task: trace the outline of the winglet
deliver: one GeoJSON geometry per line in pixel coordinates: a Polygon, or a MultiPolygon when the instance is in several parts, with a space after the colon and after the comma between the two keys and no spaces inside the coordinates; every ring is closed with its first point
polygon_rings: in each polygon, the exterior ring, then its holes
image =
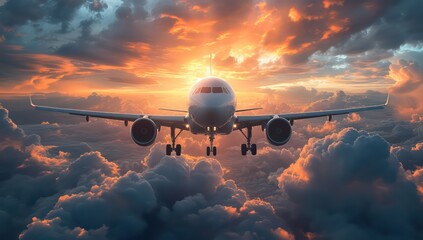
{"type": "Polygon", "coordinates": [[[37,106],[33,104],[31,96],[29,96],[30,104],[32,107],[36,107],[37,106]]]}
{"type": "Polygon", "coordinates": [[[384,105],[387,106],[389,103],[390,95],[388,94],[386,101],[384,105]]]}

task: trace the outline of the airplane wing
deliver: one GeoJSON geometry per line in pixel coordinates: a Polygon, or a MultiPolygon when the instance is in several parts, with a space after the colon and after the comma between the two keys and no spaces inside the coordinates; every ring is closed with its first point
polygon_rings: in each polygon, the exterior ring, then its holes
{"type": "Polygon", "coordinates": [[[236,125],[237,123],[238,128],[242,128],[254,126],[264,125],[271,119],[275,117],[279,117],[284,118],[290,121],[292,126],[294,120],[306,119],[310,118],[323,117],[328,117],[330,121],[334,115],[339,115],[365,111],[385,109],[384,108],[388,105],[389,101],[389,94],[386,101],[384,104],[360,107],[341,109],[326,110],[320,111],[304,112],[298,113],[274,114],[265,115],[247,116],[237,116],[236,125]]]}
{"type": "Polygon", "coordinates": [[[30,96],[30,105],[37,110],[65,113],[73,115],[85,116],[87,121],[88,121],[90,117],[101,118],[116,120],[121,120],[125,122],[126,126],[128,122],[132,122],[138,119],[138,118],[147,117],[154,121],[158,126],[173,127],[183,129],[185,128],[186,120],[186,116],[179,116],[157,115],[149,115],[129,113],[104,112],[100,111],[80,110],[78,109],[62,108],[46,106],[40,106],[33,103],[30,96]]]}

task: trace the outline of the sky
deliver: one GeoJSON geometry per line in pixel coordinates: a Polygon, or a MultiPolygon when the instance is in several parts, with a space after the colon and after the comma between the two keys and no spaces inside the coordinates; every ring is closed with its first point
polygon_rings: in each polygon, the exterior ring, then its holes
{"type": "Polygon", "coordinates": [[[423,1],[417,0],[191,0],[170,1],[164,0],[0,0],[0,239],[312,239],[423,239],[423,50],[423,1]],[[131,142],[129,130],[122,122],[95,119],[86,123],[84,118],[32,110],[29,106],[27,96],[32,94],[35,104],[63,107],[120,112],[166,114],[158,108],[186,108],[188,90],[194,82],[210,73],[210,53],[214,76],[226,79],[234,88],[240,108],[263,107],[249,114],[271,114],[363,106],[383,103],[389,93],[391,101],[386,110],[334,117],[332,122],[321,119],[295,121],[291,141],[280,148],[270,145],[261,129],[254,129],[252,142],[258,145],[257,156],[240,156],[240,146],[245,140],[239,132],[217,137],[218,156],[211,158],[204,157],[208,138],[183,132],[177,142],[183,145],[182,156],[164,156],[165,144],[170,142],[169,129],[162,129],[152,147],[142,148],[131,142]]]}

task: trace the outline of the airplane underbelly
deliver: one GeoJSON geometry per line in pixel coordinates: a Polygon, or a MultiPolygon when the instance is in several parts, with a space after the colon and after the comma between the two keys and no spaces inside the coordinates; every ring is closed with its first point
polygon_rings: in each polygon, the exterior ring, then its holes
{"type": "MultiPolygon", "coordinates": [[[[215,134],[220,135],[226,135],[231,133],[233,129],[233,127],[234,119],[227,124],[219,128],[216,128],[215,134]]],[[[200,126],[193,122],[189,121],[190,123],[190,130],[192,134],[207,134],[207,128],[204,128],[200,126]]]]}
{"type": "Polygon", "coordinates": [[[203,134],[207,133],[207,128],[214,129],[216,126],[216,134],[229,134],[232,130],[234,120],[233,116],[234,110],[234,106],[226,106],[228,107],[214,108],[202,108],[190,107],[189,112],[190,119],[189,120],[190,127],[193,134],[203,134]]]}

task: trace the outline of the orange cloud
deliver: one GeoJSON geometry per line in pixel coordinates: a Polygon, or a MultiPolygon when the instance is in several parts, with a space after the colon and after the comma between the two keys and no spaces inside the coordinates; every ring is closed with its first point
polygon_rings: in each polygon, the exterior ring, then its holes
{"type": "MultiPolygon", "coordinates": [[[[33,67],[34,73],[29,74],[12,86],[0,83],[10,91],[20,92],[41,91],[69,91],[80,94],[90,91],[101,91],[125,94],[149,91],[162,91],[164,86],[175,91],[186,91],[195,80],[208,74],[208,54],[213,52],[213,75],[229,79],[235,87],[246,91],[257,86],[299,81],[296,75],[310,73],[305,78],[314,77],[324,67],[323,63],[313,62],[294,73],[290,72],[293,67],[306,66],[307,60],[314,53],[327,51],[331,46],[341,44],[352,31],[363,30],[350,27],[360,24],[350,10],[346,12],[344,1],[326,0],[307,3],[299,2],[258,1],[192,1],[182,0],[155,5],[153,10],[143,9],[149,12],[149,17],[144,16],[145,11],[134,11],[135,6],[122,4],[122,12],[116,12],[116,19],[99,33],[90,31],[97,21],[81,27],[81,36],[67,44],[62,45],[55,53],[65,57],[46,54],[26,56],[39,64],[33,67]],[[111,70],[130,74],[137,77],[136,82],[113,76],[107,76],[111,70]],[[145,84],[150,79],[148,89],[133,84],[145,84]],[[124,8],[129,8],[128,12],[123,11],[124,8]],[[49,64],[53,60],[57,65],[49,64]]],[[[371,20],[377,12],[365,12],[367,6],[364,10],[366,20],[371,20]]],[[[363,6],[359,3],[347,5],[361,10],[363,6]]],[[[358,74],[349,72],[348,76],[363,77],[362,71],[358,74]]],[[[337,79],[327,77],[328,86],[337,79]]],[[[24,47],[20,45],[19,55],[24,56],[24,47]]],[[[384,4],[376,4],[379,10],[384,4]]],[[[378,73],[380,69],[376,68],[374,72],[378,73]]]]}
{"type": "Polygon", "coordinates": [[[291,20],[291,21],[296,22],[300,21],[302,18],[301,13],[295,8],[290,8],[289,13],[288,15],[291,20]]]}
{"type": "Polygon", "coordinates": [[[66,77],[77,73],[78,68],[74,65],[70,59],[63,58],[45,54],[23,54],[19,56],[22,60],[30,61],[29,65],[36,73],[29,79],[18,85],[13,88],[16,90],[31,89],[40,90],[45,90],[49,88],[52,84],[66,77]]]}
{"type": "Polygon", "coordinates": [[[274,231],[277,236],[281,239],[291,240],[295,240],[295,236],[284,229],[283,229],[279,227],[280,228],[278,228],[274,231]]]}
{"type": "Polygon", "coordinates": [[[419,120],[423,115],[423,100],[422,96],[423,88],[423,72],[421,68],[415,62],[409,61],[401,60],[390,65],[390,69],[389,76],[396,81],[395,85],[389,89],[392,96],[392,103],[395,107],[396,112],[403,118],[412,121],[421,121],[419,120]]]}
{"type": "Polygon", "coordinates": [[[355,123],[361,121],[361,116],[357,113],[354,113],[350,114],[346,117],[345,116],[344,120],[350,123],[355,123]]]}
{"type": "Polygon", "coordinates": [[[344,4],[344,0],[324,0],[323,3],[324,8],[329,8],[333,6],[342,6],[344,4]]]}
{"type": "Polygon", "coordinates": [[[331,35],[341,32],[344,29],[340,26],[335,24],[331,24],[333,25],[330,25],[328,30],[325,32],[324,33],[321,39],[322,40],[328,39],[331,35]]]}
{"type": "Polygon", "coordinates": [[[327,121],[323,124],[323,128],[322,126],[318,126],[314,127],[312,125],[308,124],[306,128],[307,132],[314,135],[317,134],[329,134],[335,130],[338,123],[337,121],[327,121]]]}

